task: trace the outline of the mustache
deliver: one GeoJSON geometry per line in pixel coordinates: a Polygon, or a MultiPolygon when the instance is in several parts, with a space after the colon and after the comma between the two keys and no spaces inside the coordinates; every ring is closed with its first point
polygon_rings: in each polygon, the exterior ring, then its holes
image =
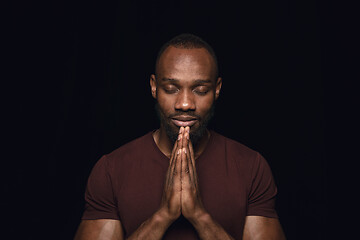
{"type": "Polygon", "coordinates": [[[169,115],[169,118],[171,118],[179,116],[186,116],[193,117],[199,119],[201,119],[201,117],[193,112],[189,112],[191,111],[187,112],[177,111],[173,114],[169,115]]]}

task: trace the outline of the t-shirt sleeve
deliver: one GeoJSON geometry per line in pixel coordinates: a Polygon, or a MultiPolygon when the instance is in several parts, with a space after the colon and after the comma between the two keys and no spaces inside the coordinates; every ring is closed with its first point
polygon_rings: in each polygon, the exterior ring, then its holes
{"type": "Polygon", "coordinates": [[[273,218],[277,218],[278,216],[275,209],[275,199],[277,192],[277,188],[274,181],[271,170],[268,164],[264,158],[258,153],[252,169],[252,182],[248,202],[248,208],[247,215],[257,216],[261,216],[273,218]]]}
{"type": "Polygon", "coordinates": [[[113,188],[111,178],[108,169],[108,162],[106,156],[103,156],[94,166],[88,179],[87,185],[85,193],[85,209],[81,220],[107,219],[119,219],[116,204],[115,198],[113,192],[113,188]]]}

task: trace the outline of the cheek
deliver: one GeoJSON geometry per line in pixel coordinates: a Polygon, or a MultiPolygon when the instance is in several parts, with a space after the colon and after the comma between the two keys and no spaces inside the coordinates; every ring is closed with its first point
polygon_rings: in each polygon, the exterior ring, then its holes
{"type": "Polygon", "coordinates": [[[210,96],[203,97],[197,101],[196,109],[198,113],[199,114],[203,116],[207,114],[211,108],[214,102],[214,97],[209,95],[210,96]]]}
{"type": "Polygon", "coordinates": [[[158,104],[163,113],[167,115],[173,111],[174,107],[174,100],[170,98],[164,98],[161,94],[157,99],[158,104]]]}

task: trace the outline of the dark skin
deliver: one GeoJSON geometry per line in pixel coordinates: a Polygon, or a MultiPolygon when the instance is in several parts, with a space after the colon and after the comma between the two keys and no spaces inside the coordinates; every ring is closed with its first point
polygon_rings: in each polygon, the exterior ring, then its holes
{"type": "MultiPolygon", "coordinates": [[[[204,150],[209,138],[209,131],[205,133],[198,143],[195,150],[189,137],[190,132],[198,129],[200,122],[209,112],[212,105],[219,95],[222,82],[221,78],[215,78],[215,62],[206,49],[181,49],[170,46],[164,52],[159,61],[157,68],[157,76],[151,75],[150,82],[152,93],[165,117],[170,119],[167,123],[169,128],[178,131],[178,139],[173,143],[169,138],[163,125],[153,135],[155,141],[160,150],[170,159],[169,166],[166,176],[162,199],[159,209],[136,230],[128,239],[161,239],[170,225],[182,215],[193,225],[201,239],[233,239],[211,216],[203,206],[200,195],[195,164],[196,159],[204,150]],[[170,118],[175,112],[182,112],[185,116],[188,112],[192,112],[199,117],[192,126],[182,127],[177,126],[170,118]]],[[[82,220],[75,238],[76,240],[83,239],[89,240],[96,239],[125,239],[120,220],[101,219],[99,220],[82,220]]],[[[281,240],[285,238],[278,219],[269,218],[258,216],[246,216],[243,239],[248,240],[281,240]]]]}

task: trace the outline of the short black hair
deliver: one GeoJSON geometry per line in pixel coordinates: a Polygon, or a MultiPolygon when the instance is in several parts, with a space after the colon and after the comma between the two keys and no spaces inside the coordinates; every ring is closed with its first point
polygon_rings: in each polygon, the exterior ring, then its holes
{"type": "Polygon", "coordinates": [[[213,58],[215,63],[216,70],[215,68],[216,77],[218,77],[218,64],[216,55],[212,47],[205,41],[201,38],[195,35],[188,33],[184,33],[174,37],[163,45],[160,49],[157,55],[155,67],[155,71],[156,73],[157,66],[160,58],[164,51],[170,46],[172,46],[176,48],[189,49],[205,48],[210,54],[213,58]]]}

